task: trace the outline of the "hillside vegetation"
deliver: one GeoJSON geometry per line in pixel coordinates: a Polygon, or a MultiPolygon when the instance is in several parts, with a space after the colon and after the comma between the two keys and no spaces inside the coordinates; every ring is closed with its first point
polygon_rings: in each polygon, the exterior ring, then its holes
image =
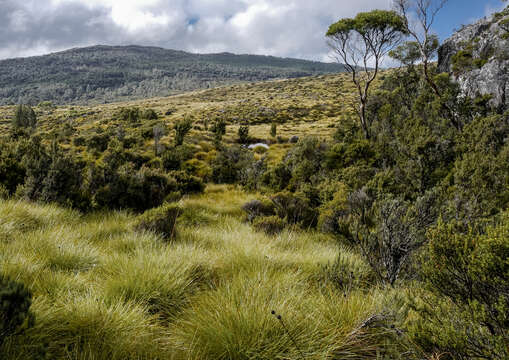
{"type": "Polygon", "coordinates": [[[340,65],[292,59],[285,59],[268,56],[238,55],[227,53],[203,55],[152,47],[130,46],[95,46],[86,48],[79,48],[43,56],[4,60],[0,61],[0,105],[23,103],[35,105],[42,101],[51,101],[57,104],[73,103],[78,104],[102,103],[159,96],[165,96],[190,90],[203,89],[241,82],[266,80],[280,78],[292,78],[344,71],[344,67],[340,65]]]}
{"type": "MultiPolygon", "coordinates": [[[[50,103],[1,107],[0,182],[0,355],[4,359],[343,359],[480,360],[509,359],[509,111],[492,104],[490,95],[466,97],[451,73],[440,73],[435,64],[409,62],[403,67],[379,73],[365,101],[363,125],[353,109],[358,99],[346,73],[296,79],[232,85],[173,96],[94,106],[56,106],[50,103]]],[[[376,11],[360,16],[377,20],[388,12],[376,11]]],[[[399,52],[401,58],[416,45],[408,42],[399,52]]],[[[509,18],[507,8],[497,18],[509,18]]]]}

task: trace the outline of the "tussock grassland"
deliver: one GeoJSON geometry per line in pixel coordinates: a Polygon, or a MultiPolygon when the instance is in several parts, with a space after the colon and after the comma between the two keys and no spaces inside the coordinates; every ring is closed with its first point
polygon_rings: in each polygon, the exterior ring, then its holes
{"type": "Polygon", "coordinates": [[[277,359],[374,358],[389,335],[386,330],[372,328],[368,331],[360,325],[372,316],[381,314],[390,299],[387,293],[377,289],[348,291],[334,286],[323,271],[340,255],[363,278],[370,272],[358,255],[342,247],[325,235],[287,230],[274,238],[255,231],[242,220],[241,204],[255,197],[233,187],[210,185],[205,194],[180,200],[184,212],[179,220],[177,238],[169,243],[151,232],[134,232],[136,216],[126,212],[97,213],[86,215],[52,206],[13,201],[0,202],[0,272],[25,283],[35,295],[32,308],[36,316],[36,325],[25,334],[11,337],[4,344],[8,359],[27,359],[44,350],[50,359],[277,359]],[[272,313],[281,314],[282,323],[272,313]]]}
{"type": "MultiPolygon", "coordinates": [[[[169,146],[173,143],[173,124],[184,117],[190,117],[193,122],[193,128],[186,140],[195,144],[212,144],[213,136],[210,130],[216,119],[224,120],[227,125],[223,143],[228,144],[235,143],[238,139],[239,126],[246,123],[250,125],[249,134],[253,141],[273,142],[268,155],[269,162],[277,162],[292,145],[287,142],[293,136],[301,136],[313,135],[325,139],[330,139],[334,132],[334,125],[344,116],[352,113],[355,102],[355,90],[349,80],[349,74],[342,73],[287,80],[281,80],[226,86],[208,90],[197,91],[174,96],[91,106],[81,106],[35,107],[38,121],[37,129],[42,134],[50,134],[60,129],[68,134],[59,141],[64,147],[73,148],[73,140],[77,137],[89,138],[95,134],[111,131],[116,134],[121,128],[128,136],[141,129],[118,119],[117,116],[121,109],[152,109],[158,114],[158,120],[151,121],[145,120],[141,127],[146,127],[151,134],[154,124],[166,127],[167,131],[160,141],[161,146],[169,146]],[[278,140],[270,136],[271,123],[276,123],[278,140]]],[[[8,131],[15,106],[0,106],[0,131],[8,131]]],[[[153,152],[153,139],[147,139],[137,152],[142,153],[142,148],[148,155],[153,152]]],[[[87,148],[78,146],[83,152],[87,148]]]]}

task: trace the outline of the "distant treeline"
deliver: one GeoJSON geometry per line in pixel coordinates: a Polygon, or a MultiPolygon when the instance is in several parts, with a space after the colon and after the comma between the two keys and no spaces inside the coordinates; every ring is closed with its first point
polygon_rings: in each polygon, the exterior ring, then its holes
{"type": "Polygon", "coordinates": [[[343,65],[273,57],[269,56],[237,55],[228,53],[201,55],[159,48],[134,46],[120,47],[96,46],[87,48],[74,49],[44,56],[4,60],[0,62],[0,105],[8,105],[21,103],[34,105],[44,101],[51,101],[57,104],[73,103],[78,104],[101,103],[157,96],[167,96],[179,92],[202,89],[245,81],[260,81],[281,78],[292,78],[344,71],[343,65]]]}

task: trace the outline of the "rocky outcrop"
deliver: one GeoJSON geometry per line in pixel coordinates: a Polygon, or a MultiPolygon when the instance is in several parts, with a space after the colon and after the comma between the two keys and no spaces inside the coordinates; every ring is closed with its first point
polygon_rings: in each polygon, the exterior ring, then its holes
{"type": "Polygon", "coordinates": [[[472,97],[489,94],[493,96],[490,104],[502,111],[509,109],[509,35],[508,26],[503,23],[509,19],[509,7],[500,13],[494,14],[475,23],[464,27],[444,42],[439,51],[438,67],[441,72],[447,72],[451,73],[465,95],[472,97]]]}

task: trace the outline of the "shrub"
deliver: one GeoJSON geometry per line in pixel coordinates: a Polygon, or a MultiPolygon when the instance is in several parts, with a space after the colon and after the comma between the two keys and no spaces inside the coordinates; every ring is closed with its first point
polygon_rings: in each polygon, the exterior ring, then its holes
{"type": "Polygon", "coordinates": [[[450,354],[447,358],[456,359],[505,359],[509,357],[509,350],[507,346],[509,326],[509,215],[506,211],[500,223],[483,230],[484,226],[471,227],[465,231],[465,225],[456,222],[440,223],[429,232],[429,244],[423,257],[422,277],[427,293],[423,293],[412,302],[412,308],[421,316],[410,323],[411,334],[426,351],[450,354]]]}
{"type": "Polygon", "coordinates": [[[247,221],[252,222],[256,218],[260,216],[268,216],[275,215],[275,209],[274,205],[271,201],[265,200],[260,201],[255,199],[247,202],[242,206],[242,210],[246,213],[247,217],[247,221]]]}
{"type": "Polygon", "coordinates": [[[277,125],[276,123],[272,123],[271,125],[270,132],[271,137],[275,138],[277,134],[277,125]]]}
{"type": "Polygon", "coordinates": [[[156,169],[151,169],[144,167],[136,171],[132,163],[127,163],[113,170],[93,165],[89,165],[87,172],[87,177],[85,183],[89,185],[87,191],[92,194],[93,205],[98,208],[123,209],[131,209],[137,211],[143,211],[158,206],[162,204],[167,195],[178,190],[177,181],[156,169]]]}
{"type": "Polygon", "coordinates": [[[33,326],[35,318],[32,312],[30,312],[30,308],[32,301],[32,293],[26,288],[24,284],[8,279],[4,275],[0,275],[0,346],[2,345],[6,338],[13,335],[26,328],[33,326]]]}
{"type": "Polygon", "coordinates": [[[35,128],[37,123],[37,117],[33,109],[29,105],[25,105],[21,104],[16,107],[15,113],[12,122],[13,127],[18,128],[35,128]]]}
{"type": "Polygon", "coordinates": [[[176,235],[176,224],[178,216],[182,213],[182,209],[178,204],[172,203],[166,203],[161,206],[147,211],[140,215],[134,228],[139,231],[151,231],[161,235],[168,240],[174,239],[176,235]]]}
{"type": "Polygon", "coordinates": [[[286,226],[286,224],[284,220],[277,216],[266,216],[260,217],[255,218],[252,224],[254,228],[258,231],[262,231],[269,235],[275,235],[282,232],[286,226]]]}
{"type": "Polygon", "coordinates": [[[85,137],[81,136],[78,136],[73,139],[73,145],[76,146],[82,146],[86,145],[87,141],[85,137]]]}
{"type": "Polygon", "coordinates": [[[106,133],[99,133],[92,136],[88,139],[86,143],[89,150],[95,150],[100,152],[104,152],[107,148],[110,140],[110,135],[106,133]]]}
{"type": "Polygon", "coordinates": [[[158,115],[157,114],[154,110],[149,108],[149,109],[144,110],[142,113],[142,118],[148,120],[156,120],[158,119],[158,115]]]}
{"type": "Polygon", "coordinates": [[[168,171],[176,170],[180,170],[182,163],[182,155],[178,150],[178,148],[174,147],[172,147],[168,149],[162,154],[162,161],[164,168],[168,171]]]}
{"type": "Polygon", "coordinates": [[[293,194],[289,192],[286,191],[280,192],[274,195],[271,199],[275,206],[275,211],[278,216],[290,224],[297,224],[303,227],[312,227],[316,226],[318,214],[316,210],[309,205],[309,200],[307,199],[300,193],[293,194]]]}
{"type": "Polygon", "coordinates": [[[370,288],[368,287],[376,280],[368,265],[359,259],[351,255],[344,255],[340,253],[333,262],[321,266],[321,272],[320,276],[324,286],[331,285],[342,291],[349,292],[353,290],[370,288]]]}
{"type": "Polygon", "coordinates": [[[183,194],[187,194],[202,193],[205,189],[205,185],[202,179],[198,177],[189,174],[184,171],[174,171],[169,174],[176,180],[177,184],[178,191],[183,194]]]}
{"type": "Polygon", "coordinates": [[[214,135],[214,141],[217,147],[220,143],[221,141],[223,136],[226,132],[226,122],[222,119],[217,119],[211,128],[211,131],[214,135]]]}
{"type": "Polygon", "coordinates": [[[226,148],[219,152],[212,163],[212,178],[215,183],[236,183],[242,176],[242,172],[254,162],[254,157],[252,152],[239,146],[231,146],[233,147],[226,148]]]}
{"type": "Polygon", "coordinates": [[[249,140],[249,125],[241,125],[238,130],[239,142],[242,144],[246,144],[249,140]]]}
{"type": "Polygon", "coordinates": [[[16,188],[24,182],[26,171],[19,158],[22,156],[16,148],[10,144],[4,144],[0,143],[0,184],[9,194],[13,194],[16,190],[16,188]]]}
{"type": "Polygon", "coordinates": [[[136,123],[140,121],[141,115],[140,109],[136,107],[132,108],[121,108],[119,112],[117,113],[117,117],[122,120],[127,121],[131,123],[136,123]]]}
{"type": "Polygon", "coordinates": [[[176,122],[174,126],[175,132],[175,145],[178,146],[182,145],[184,141],[185,136],[189,133],[192,128],[192,121],[191,119],[187,117],[183,119],[176,122]]]}

